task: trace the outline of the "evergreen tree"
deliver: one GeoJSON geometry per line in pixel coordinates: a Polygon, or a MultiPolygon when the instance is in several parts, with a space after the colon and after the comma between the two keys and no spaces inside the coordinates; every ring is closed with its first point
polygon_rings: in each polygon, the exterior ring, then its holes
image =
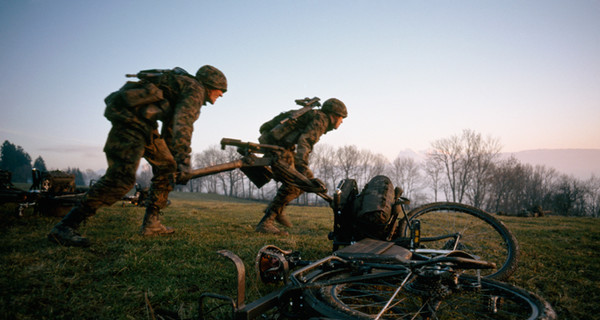
{"type": "Polygon", "coordinates": [[[34,168],[42,172],[45,171],[47,171],[47,168],[45,162],[41,156],[38,156],[34,162],[33,167],[34,168]]]}
{"type": "Polygon", "coordinates": [[[66,172],[75,175],[75,183],[77,186],[81,186],[86,184],[84,175],[80,169],[78,168],[67,168],[66,172]]]}
{"type": "Polygon", "coordinates": [[[13,182],[27,182],[31,175],[31,158],[20,146],[16,146],[7,140],[3,144],[0,151],[0,169],[6,170],[12,172],[12,178],[13,182]]]}

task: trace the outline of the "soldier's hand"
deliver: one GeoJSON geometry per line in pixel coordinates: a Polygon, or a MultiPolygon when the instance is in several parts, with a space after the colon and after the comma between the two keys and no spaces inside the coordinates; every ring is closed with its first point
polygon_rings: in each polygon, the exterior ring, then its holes
{"type": "Polygon", "coordinates": [[[315,188],[319,188],[322,190],[317,192],[327,192],[327,190],[326,186],[324,182],[317,178],[314,178],[310,180],[315,188]]]}
{"type": "Polygon", "coordinates": [[[181,185],[187,185],[191,177],[190,170],[189,166],[181,164],[179,165],[178,166],[178,171],[176,174],[176,184],[181,185]]]}

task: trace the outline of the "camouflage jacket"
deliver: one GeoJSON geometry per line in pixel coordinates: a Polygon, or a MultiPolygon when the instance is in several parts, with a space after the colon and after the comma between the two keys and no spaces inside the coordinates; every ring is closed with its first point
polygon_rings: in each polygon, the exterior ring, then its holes
{"type": "MultiPolygon", "coordinates": [[[[309,165],[309,158],[314,146],[319,140],[321,136],[333,129],[333,125],[328,115],[321,111],[314,109],[301,116],[295,126],[297,128],[278,141],[271,140],[261,141],[261,143],[265,143],[277,145],[287,148],[291,148],[295,146],[296,150],[294,158],[295,167],[300,172],[304,174],[310,172],[309,165]]],[[[296,110],[291,110],[285,113],[290,114],[296,110]]]]}
{"type": "Polygon", "coordinates": [[[178,164],[190,165],[191,143],[194,122],[199,118],[201,107],[206,104],[206,90],[203,84],[187,73],[167,71],[158,76],[147,77],[137,82],[128,82],[118,91],[111,93],[105,100],[106,104],[105,117],[112,122],[119,122],[150,135],[158,126],[157,121],[162,121],[161,135],[178,164]],[[135,99],[130,98],[134,92],[135,99]]]}

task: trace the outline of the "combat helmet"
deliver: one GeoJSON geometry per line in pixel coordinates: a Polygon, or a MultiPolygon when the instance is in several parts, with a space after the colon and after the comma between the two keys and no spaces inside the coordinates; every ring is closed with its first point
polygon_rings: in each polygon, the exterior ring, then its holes
{"type": "Polygon", "coordinates": [[[198,70],[196,74],[196,78],[204,84],[212,88],[217,89],[222,91],[223,93],[227,91],[227,80],[224,74],[218,69],[214,67],[209,65],[205,65],[198,70]]]}
{"type": "Polygon", "coordinates": [[[347,109],[344,103],[338,99],[334,98],[330,98],[324,102],[322,107],[321,110],[326,113],[331,113],[342,117],[345,118],[347,117],[347,109]]]}

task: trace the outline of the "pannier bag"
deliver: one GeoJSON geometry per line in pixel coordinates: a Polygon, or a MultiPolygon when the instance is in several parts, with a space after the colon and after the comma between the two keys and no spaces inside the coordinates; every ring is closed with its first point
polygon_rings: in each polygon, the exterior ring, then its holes
{"type": "Polygon", "coordinates": [[[392,220],[392,209],[395,194],[393,185],[390,179],[382,174],[371,179],[364,187],[361,193],[356,199],[357,219],[358,225],[360,225],[364,236],[384,240],[387,238],[388,225],[392,220]]]}

